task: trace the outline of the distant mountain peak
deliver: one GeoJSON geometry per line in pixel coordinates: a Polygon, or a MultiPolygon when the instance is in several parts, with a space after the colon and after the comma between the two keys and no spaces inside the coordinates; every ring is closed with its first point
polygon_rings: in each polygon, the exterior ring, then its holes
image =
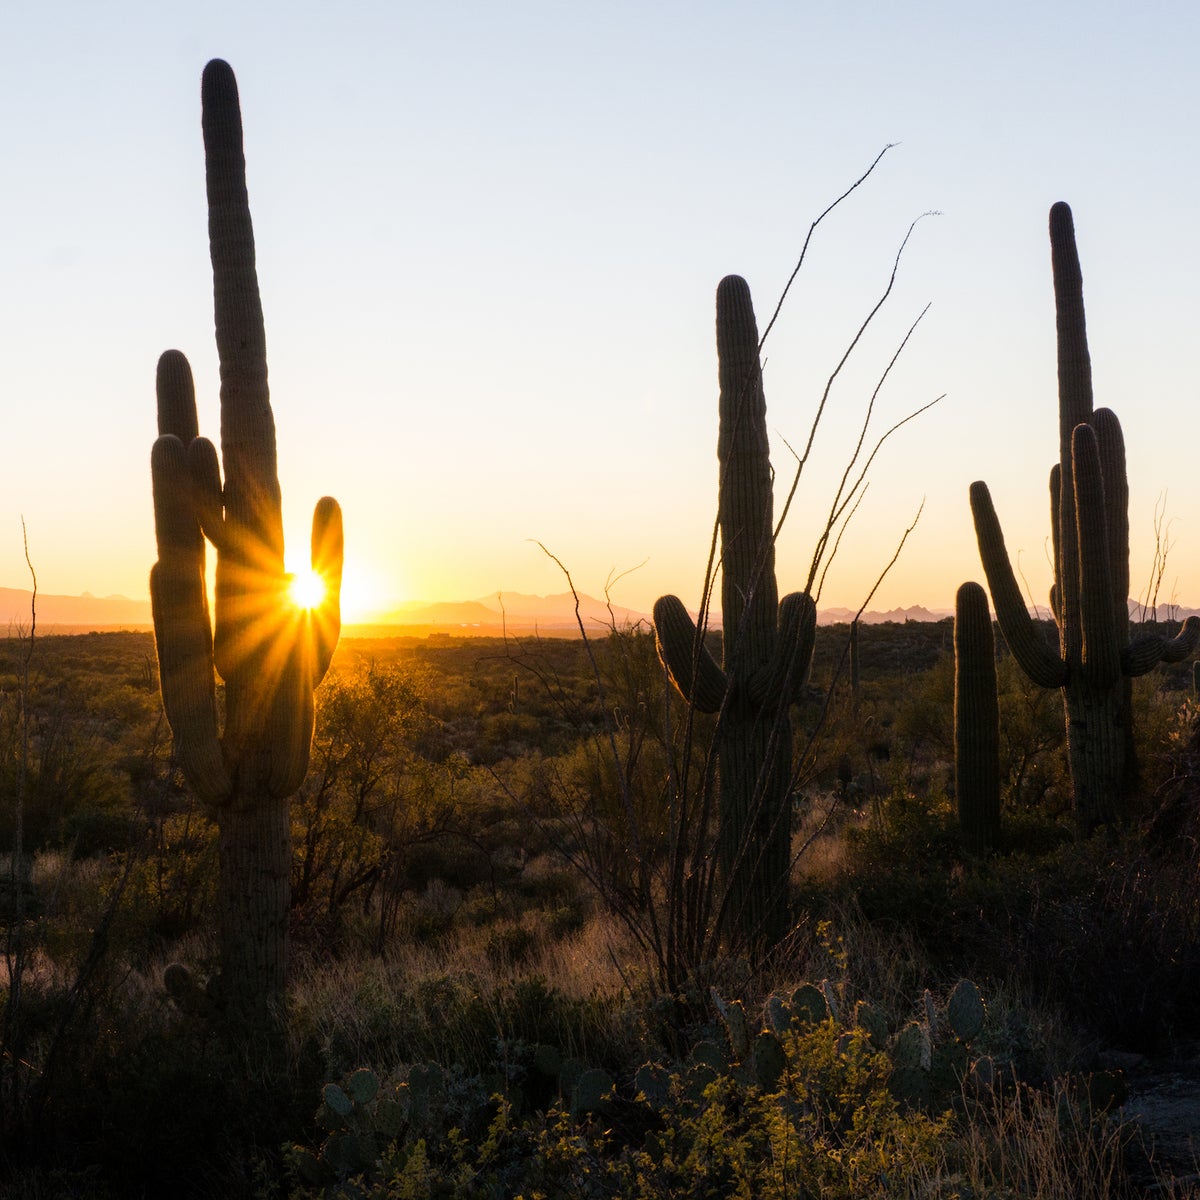
{"type": "MultiPolygon", "coordinates": [[[[40,631],[61,625],[78,631],[119,628],[148,628],[153,624],[149,600],[132,600],[120,594],[99,598],[87,591],[75,597],[38,592],[36,599],[37,624],[40,631]]],[[[29,622],[34,599],[30,590],[0,587],[0,628],[24,625],[29,622]]]]}
{"type": "Polygon", "coordinates": [[[619,626],[650,620],[647,615],[617,604],[610,605],[585,593],[566,592],[545,596],[501,590],[473,600],[404,605],[387,614],[381,623],[403,625],[479,627],[494,628],[539,628],[563,630],[577,627],[581,619],[590,633],[599,625],[615,623],[619,626]]]}

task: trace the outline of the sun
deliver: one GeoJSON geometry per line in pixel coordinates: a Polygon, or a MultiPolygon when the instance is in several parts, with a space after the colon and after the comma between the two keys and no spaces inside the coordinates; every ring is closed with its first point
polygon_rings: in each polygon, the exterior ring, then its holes
{"type": "Polygon", "coordinates": [[[319,607],[326,597],[326,585],[324,579],[318,574],[310,569],[303,569],[293,575],[288,589],[291,601],[299,608],[309,610],[319,607]]]}
{"type": "MultiPolygon", "coordinates": [[[[342,620],[352,622],[373,619],[381,606],[381,589],[372,571],[358,563],[347,562],[341,580],[339,608],[342,620]]],[[[290,564],[287,598],[298,610],[310,611],[321,607],[328,599],[328,584],[306,563],[290,564]]]]}

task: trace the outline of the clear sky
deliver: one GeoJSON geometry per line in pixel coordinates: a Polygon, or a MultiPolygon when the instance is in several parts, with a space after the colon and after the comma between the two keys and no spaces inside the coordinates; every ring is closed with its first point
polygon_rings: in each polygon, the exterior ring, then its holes
{"type": "Polygon", "coordinates": [[[798,588],[874,380],[925,303],[933,305],[879,399],[879,429],[944,392],[947,398],[886,445],[820,601],[857,608],[923,499],[925,514],[872,606],[950,606],[958,583],[981,575],[966,498],[970,481],[985,478],[1039,604],[1047,595],[1048,469],[1057,452],[1053,318],[1046,216],[1056,199],[1073,204],[1082,255],[1097,399],[1119,412],[1129,447],[1135,590],[1149,573],[1155,503],[1165,493],[1173,546],[1161,597],[1200,606],[1200,474],[1196,470],[1200,225],[1197,219],[1200,8],[1193,3],[846,4],[790,2],[352,2],[60,3],[6,5],[3,16],[0,350],[0,585],[24,586],[20,516],[44,592],[145,597],[154,550],[149,474],[155,359],[168,346],[188,353],[200,388],[201,428],[215,436],[218,416],[199,110],[199,74],[209,57],[226,57],[239,77],[289,546],[304,552],[312,503],[328,492],[345,508],[351,618],[408,601],[564,590],[562,576],[530,539],[539,539],[570,568],[579,589],[599,594],[609,573],[645,564],[615,587],[615,601],[645,610],[666,590],[696,605],[715,511],[717,421],[712,294],[724,273],[744,274],[765,319],[790,273],[811,220],[894,141],[872,178],[825,223],[766,351],[768,418],[778,475],[790,475],[787,443],[803,445],[824,380],[884,286],[903,233],[921,212],[891,299],[837,388],[779,548],[780,591],[798,588]]]}

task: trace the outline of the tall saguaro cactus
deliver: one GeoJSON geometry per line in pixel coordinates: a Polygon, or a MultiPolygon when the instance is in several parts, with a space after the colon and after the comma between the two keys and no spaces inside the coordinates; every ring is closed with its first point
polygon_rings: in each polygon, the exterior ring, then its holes
{"type": "Polygon", "coordinates": [[[265,339],[245,178],[241,118],[235,77],[227,63],[214,59],[203,71],[202,103],[216,332],[221,378],[221,441],[225,482],[215,447],[199,434],[191,369],[182,353],[167,350],[158,361],[158,432],[151,459],[158,557],[150,582],[163,700],[185,777],[219,823],[220,1001],[232,1026],[248,1032],[273,1026],[285,995],[286,939],[291,858],[289,800],[306,773],[313,726],[313,690],[328,668],[340,630],[339,596],[342,568],[342,521],[337,502],[326,496],[316,506],[312,529],[312,566],[326,583],[326,597],[316,610],[301,610],[288,597],[274,423],[268,392],[265,339]],[[210,623],[205,578],[205,537],[217,552],[215,614],[210,623]],[[213,667],[224,681],[224,729],[219,723],[213,667]]]}
{"type": "Polygon", "coordinates": [[[977,582],[965,582],[957,590],[954,627],[954,654],[955,670],[954,697],[955,792],[961,831],[968,848],[981,853],[995,844],[1000,832],[999,717],[994,638],[986,592],[977,582]]]}
{"type": "Polygon", "coordinates": [[[1013,573],[988,488],[982,481],[971,484],[970,499],[981,556],[1000,627],[1018,663],[1034,683],[1063,690],[1076,817],[1083,832],[1125,818],[1132,749],[1131,679],[1162,662],[1178,662],[1191,654],[1200,638],[1200,620],[1189,618],[1174,639],[1151,634],[1131,641],[1128,615],[1129,569],[1128,487],[1123,438],[1117,417],[1107,409],[1094,409],[1080,270],[1071,209],[1061,201],[1050,210],[1050,235],[1057,321],[1060,455],[1050,477],[1055,576],[1050,602],[1059,632],[1059,651],[1054,654],[1031,621],[1013,573]]]}
{"type": "Polygon", "coordinates": [[[774,562],[773,494],[757,328],[748,286],[743,279],[729,275],[718,286],[716,323],[720,389],[718,456],[720,472],[718,511],[721,536],[723,661],[719,666],[704,647],[702,635],[678,598],[668,595],[657,600],[653,613],[659,652],[681,694],[701,712],[719,712],[716,746],[719,768],[720,808],[718,850],[727,885],[726,924],[746,945],[759,948],[777,943],[789,930],[790,813],[788,800],[792,747],[789,707],[798,697],[808,672],[814,644],[815,604],[806,593],[792,593],[779,602],[774,562]]]}

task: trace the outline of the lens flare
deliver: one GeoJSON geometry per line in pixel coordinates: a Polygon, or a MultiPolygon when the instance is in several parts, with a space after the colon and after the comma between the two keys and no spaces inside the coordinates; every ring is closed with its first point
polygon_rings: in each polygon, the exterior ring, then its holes
{"type": "Polygon", "coordinates": [[[326,585],[320,575],[310,570],[303,570],[294,574],[289,587],[289,595],[293,604],[302,609],[314,609],[319,607],[326,597],[326,585]]]}

